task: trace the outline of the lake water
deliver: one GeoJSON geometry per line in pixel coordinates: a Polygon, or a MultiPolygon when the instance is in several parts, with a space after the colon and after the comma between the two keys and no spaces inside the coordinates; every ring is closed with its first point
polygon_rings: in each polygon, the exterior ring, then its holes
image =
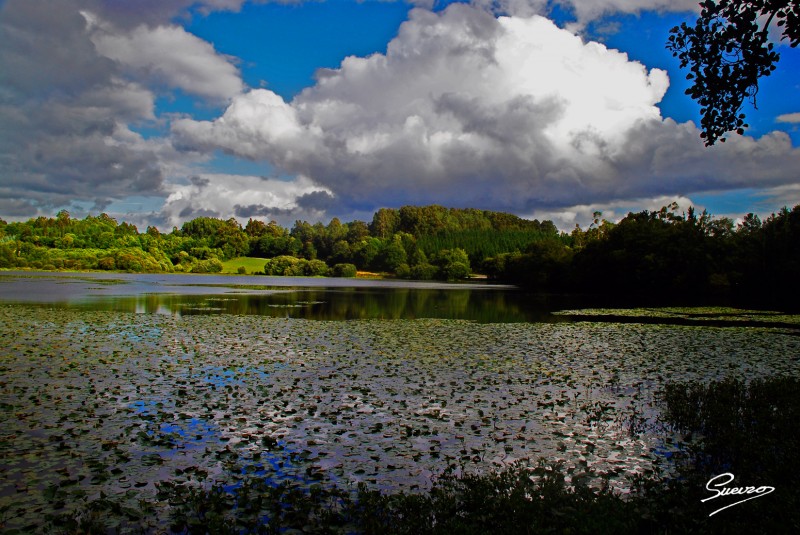
{"type": "Polygon", "coordinates": [[[247,276],[122,274],[87,273],[81,274],[25,272],[0,272],[0,301],[8,303],[26,303],[77,309],[157,313],[179,315],[208,314],[247,314],[324,320],[444,318],[491,322],[556,321],[549,313],[555,309],[575,306],[576,298],[529,295],[507,285],[471,283],[465,284],[384,280],[247,276]]]}
{"type": "Polygon", "coordinates": [[[252,277],[12,273],[0,273],[0,460],[0,501],[7,527],[39,526],[43,512],[78,510],[102,494],[132,505],[141,497],[153,500],[160,482],[234,485],[247,475],[275,481],[321,482],[352,488],[359,482],[385,490],[421,491],[448,466],[478,473],[540,458],[563,461],[569,475],[603,474],[624,491],[628,475],[645,473],[676,446],[647,426],[657,417],[655,393],[669,380],[710,380],[732,375],[745,378],[800,373],[800,318],[777,313],[716,308],[584,309],[581,298],[531,296],[507,287],[329,279],[288,279],[252,277]]]}
{"type": "MultiPolygon", "coordinates": [[[[323,320],[440,318],[466,320],[484,323],[531,322],[559,322],[583,319],[579,316],[553,313],[569,309],[630,308],[651,305],[645,297],[612,299],[606,296],[542,294],[527,292],[510,285],[479,283],[454,283],[367,279],[161,274],[17,272],[0,270],[0,303],[28,304],[68,309],[167,314],[176,316],[210,314],[238,314],[323,320]]],[[[635,321],[657,323],[685,323],[685,318],[662,316],[656,318],[638,315],[635,321]]],[[[594,314],[592,320],[630,321],[630,317],[603,317],[594,314]]],[[[736,317],[736,324],[742,325],[753,317],[736,317]]],[[[709,304],[702,301],[687,303],[695,307],[709,304]]],[[[665,306],[661,296],[658,307],[665,306]]]]}

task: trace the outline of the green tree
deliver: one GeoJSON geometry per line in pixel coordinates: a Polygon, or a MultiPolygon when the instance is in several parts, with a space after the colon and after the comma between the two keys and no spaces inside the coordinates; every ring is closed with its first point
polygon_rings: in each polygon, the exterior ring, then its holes
{"type": "MultiPolygon", "coordinates": [[[[710,254],[709,239],[697,219],[690,220],[673,212],[678,207],[670,206],[654,212],[631,213],[611,229],[605,237],[590,242],[574,256],[573,270],[579,285],[590,291],[653,294],[659,295],[697,293],[706,289],[709,274],[716,270],[716,261],[710,254]]],[[[548,253],[542,259],[558,267],[563,259],[548,253]]]]}
{"type": "Polygon", "coordinates": [[[438,253],[433,259],[433,264],[439,268],[439,277],[446,280],[458,280],[468,278],[471,272],[469,258],[466,252],[462,249],[457,248],[450,250],[444,250],[438,253]]]}
{"type": "Polygon", "coordinates": [[[382,247],[382,242],[377,238],[368,238],[356,244],[351,249],[351,255],[356,265],[364,269],[368,269],[374,267],[374,263],[382,247]]]}
{"type": "Polygon", "coordinates": [[[745,100],[749,99],[755,107],[759,79],[772,73],[780,56],[769,39],[769,28],[773,21],[782,29],[782,40],[787,40],[790,46],[796,47],[800,40],[800,0],[706,0],[700,3],[702,10],[693,27],[685,23],[672,29],[666,47],[679,59],[682,68],[689,67],[690,73],[686,76],[694,84],[685,92],[701,105],[701,135],[708,147],[718,140],[724,142],[726,133],[734,131],[741,135],[746,127],[745,116],[741,111],[745,100]]]}
{"type": "Polygon", "coordinates": [[[71,222],[70,214],[67,210],[63,209],[63,210],[59,211],[56,218],[57,220],[57,227],[59,228],[61,236],[65,233],[71,222]]]}
{"type": "Polygon", "coordinates": [[[329,260],[332,263],[346,263],[350,261],[352,256],[350,244],[345,240],[340,240],[334,243],[329,260]]]}
{"type": "Polygon", "coordinates": [[[331,272],[332,276],[337,277],[342,277],[349,278],[356,277],[357,273],[357,269],[355,265],[348,263],[341,263],[333,266],[331,272]]]}
{"type": "Polygon", "coordinates": [[[211,259],[199,261],[193,265],[191,269],[191,273],[217,273],[221,272],[223,268],[223,264],[219,259],[215,258],[211,258],[211,259]]]}
{"type": "Polygon", "coordinates": [[[365,222],[357,220],[348,224],[346,240],[351,244],[357,243],[369,237],[369,227],[365,222]]]}
{"type": "Polygon", "coordinates": [[[326,276],[329,271],[328,265],[324,261],[317,259],[307,261],[304,267],[304,275],[311,276],[326,276]]]}
{"type": "Polygon", "coordinates": [[[275,234],[268,231],[258,238],[251,239],[250,248],[250,255],[263,258],[269,258],[281,255],[296,255],[300,249],[300,243],[285,231],[281,234],[275,234]]]}
{"type": "Polygon", "coordinates": [[[308,260],[312,260],[317,258],[317,250],[312,242],[308,241],[303,244],[300,252],[301,252],[302,257],[308,260]]]}
{"type": "Polygon", "coordinates": [[[193,242],[185,244],[189,247],[208,247],[220,250],[223,260],[247,254],[250,248],[249,237],[233,217],[225,221],[220,219],[205,217],[200,217],[183,224],[180,233],[181,237],[192,238],[193,242]]]}
{"type": "Polygon", "coordinates": [[[244,229],[245,233],[252,238],[262,236],[267,230],[267,226],[264,222],[250,218],[244,229]]]}
{"type": "Polygon", "coordinates": [[[410,270],[410,278],[417,280],[431,280],[436,278],[438,271],[439,271],[437,267],[429,263],[425,262],[413,266],[410,270]]]}
{"type": "Polygon", "coordinates": [[[383,248],[380,252],[377,259],[380,268],[394,273],[400,265],[407,264],[407,254],[400,235],[395,235],[392,240],[385,244],[383,248]]]}
{"type": "Polygon", "coordinates": [[[369,228],[371,235],[384,239],[388,238],[397,230],[400,220],[399,215],[397,210],[383,208],[380,209],[374,214],[372,222],[369,228]]]}
{"type": "Polygon", "coordinates": [[[309,261],[292,256],[284,255],[267,260],[264,269],[265,274],[271,276],[303,276],[307,274],[306,271],[309,261]]]}
{"type": "Polygon", "coordinates": [[[17,257],[15,253],[15,244],[12,242],[0,242],[0,268],[11,268],[17,266],[17,257]]]}

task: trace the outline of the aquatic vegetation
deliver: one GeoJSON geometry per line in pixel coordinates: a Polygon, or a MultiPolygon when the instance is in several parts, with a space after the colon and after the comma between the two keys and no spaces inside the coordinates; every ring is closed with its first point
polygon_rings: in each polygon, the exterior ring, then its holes
{"type": "Polygon", "coordinates": [[[800,329],[800,315],[772,311],[739,309],[728,307],[660,307],[653,308],[606,309],[600,308],[593,309],[565,310],[554,312],[555,316],[569,317],[573,319],[599,320],[604,317],[608,321],[618,321],[622,319],[639,319],[645,322],[674,320],[683,324],[708,325],[744,324],[777,326],[800,329]]]}
{"type": "Polygon", "coordinates": [[[630,487],[628,476],[652,474],[660,452],[670,448],[648,429],[658,418],[656,393],[668,381],[706,381],[726,377],[797,376],[800,339],[781,330],[751,327],[704,327],[583,322],[482,324],[455,320],[362,320],[329,322],[255,316],[181,316],[93,311],[0,305],[0,332],[5,343],[0,351],[0,457],[4,469],[0,489],[0,511],[7,527],[36,527],[43,517],[68,516],[99,500],[111,500],[132,515],[142,498],[161,504],[167,517],[171,506],[157,497],[176,485],[199,492],[237,488],[256,476],[275,488],[283,483],[355,490],[360,483],[375,491],[424,491],[451,466],[461,475],[484,474],[545,456],[562,466],[566,484],[603,484],[622,493],[630,487]]]}

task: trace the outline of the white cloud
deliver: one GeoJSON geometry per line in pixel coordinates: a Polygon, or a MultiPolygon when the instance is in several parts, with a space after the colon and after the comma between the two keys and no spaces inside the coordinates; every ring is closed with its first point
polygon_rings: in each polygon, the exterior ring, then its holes
{"type": "Polygon", "coordinates": [[[576,15],[578,25],[583,25],[593,20],[615,13],[638,14],[644,11],[677,12],[699,12],[699,0],[556,0],[561,4],[570,7],[576,15]]]}
{"type": "MultiPolygon", "coordinates": [[[[656,106],[669,83],[665,74],[630,61],[624,54],[582,40],[531,14],[546,12],[546,0],[499,0],[490,3],[518,16],[495,18],[496,11],[455,4],[441,14],[416,9],[383,55],[345,59],[340,69],[319,72],[318,83],[288,103],[268,90],[245,91],[234,60],[215,52],[214,47],[172,23],[188,13],[239,9],[244,0],[145,0],[136,3],[111,0],[0,0],[0,95],[0,123],[15,136],[0,137],[0,176],[8,177],[0,188],[0,213],[32,213],[75,202],[102,204],[131,195],[156,196],[183,191],[185,197],[171,197],[164,213],[174,219],[179,213],[304,214],[365,213],[381,206],[431,203],[492,208],[518,212],[571,206],[742,187],[778,188],[797,179],[798,153],[786,135],[772,134],[761,139],[733,138],[724,146],[704,149],[695,126],[662,119],[656,106]],[[154,89],[178,88],[210,100],[232,102],[217,121],[175,120],[172,139],[144,138],[133,130],[166,119],[156,116],[154,89]],[[216,148],[254,160],[267,160],[290,173],[307,177],[291,183],[206,174],[210,185],[193,193],[190,186],[169,184],[194,173],[192,165],[211,156],[216,148]],[[80,12],[97,13],[91,32],[80,12]],[[173,139],[187,151],[176,153],[173,139]]],[[[574,6],[581,22],[611,11],[636,12],[646,7],[684,10],[686,2],[630,0],[562,0],[574,6]]]]}
{"type": "Polygon", "coordinates": [[[146,0],[122,3],[116,0],[8,0],[0,4],[0,126],[11,135],[0,135],[0,213],[23,217],[42,213],[50,215],[59,207],[102,206],[131,195],[150,196],[164,195],[164,181],[187,172],[187,168],[207,155],[175,152],[168,138],[145,138],[134,131],[138,126],[159,127],[154,93],[150,85],[177,87],[212,100],[224,100],[240,93],[244,89],[235,66],[226,58],[216,53],[211,45],[175,26],[163,26],[173,17],[185,13],[190,4],[201,10],[239,8],[241,0],[146,0]],[[99,13],[89,25],[83,13],[99,13]]]}
{"type": "Polygon", "coordinates": [[[678,206],[677,213],[686,213],[690,207],[694,207],[696,211],[702,212],[703,206],[697,204],[687,197],[658,196],[654,198],[632,199],[607,203],[577,205],[555,210],[538,210],[524,216],[529,219],[550,220],[563,232],[570,232],[578,225],[585,230],[592,224],[595,212],[601,212],[601,219],[617,223],[631,212],[639,212],[644,210],[657,211],[666,206],[671,205],[674,201],[678,206]]]}
{"type": "Polygon", "coordinates": [[[784,207],[791,209],[793,206],[800,205],[800,183],[796,183],[767,189],[759,193],[760,201],[754,204],[757,206],[752,210],[763,218],[777,212],[784,207]]]}
{"type": "Polygon", "coordinates": [[[289,172],[302,174],[333,191],[340,201],[354,207],[437,203],[482,207],[525,213],[535,208],[558,207],[743,187],[771,187],[795,180],[800,154],[785,134],[773,133],[758,140],[740,136],[711,149],[704,148],[695,125],[661,118],[657,105],[669,85],[666,73],[629,60],[626,55],[594,42],[586,42],[541,17],[501,17],[464,5],[452,5],[441,14],[416,9],[383,54],[345,59],[339,69],[320,73],[317,84],[287,103],[268,90],[255,90],[237,98],[220,119],[207,122],[187,120],[174,123],[173,133],[182,146],[204,150],[221,149],[250,159],[267,160],[289,172]]]}
{"type": "Polygon", "coordinates": [[[177,18],[188,18],[190,8],[196,9],[203,14],[207,14],[213,11],[227,11],[238,12],[242,5],[248,0],[141,0],[131,1],[109,0],[71,0],[77,1],[87,9],[101,15],[103,19],[113,21],[118,27],[134,28],[142,24],[157,25],[167,23],[177,18]]]}
{"type": "Polygon", "coordinates": [[[291,158],[291,147],[295,146],[303,155],[312,149],[311,129],[302,126],[298,120],[296,110],[284,102],[281,97],[268,90],[256,89],[236,98],[221,117],[213,122],[188,119],[178,119],[173,122],[173,130],[180,133],[183,138],[192,139],[194,148],[203,151],[210,151],[219,148],[250,159],[258,159],[265,156],[265,150],[279,145],[290,153],[286,157],[291,158]]]}
{"type": "Polygon", "coordinates": [[[318,194],[327,195],[328,191],[302,176],[290,181],[255,176],[204,173],[194,176],[187,184],[175,184],[168,186],[171,191],[160,213],[168,228],[175,226],[181,227],[182,223],[196,217],[205,216],[227,218],[234,215],[242,224],[250,218],[270,220],[274,219],[284,224],[292,224],[294,220],[307,218],[314,221],[324,215],[324,211],[304,204],[302,200],[310,195],[318,194]]]}
{"type": "Polygon", "coordinates": [[[792,113],[779,115],[776,119],[777,122],[784,123],[791,123],[796,124],[800,123],[800,112],[795,112],[797,113],[792,113]]]}
{"type": "Polygon", "coordinates": [[[472,0],[472,4],[489,11],[516,16],[528,17],[535,14],[547,15],[555,3],[575,14],[576,23],[571,25],[571,29],[578,29],[590,22],[614,13],[638,14],[644,11],[675,12],[699,12],[699,0],[472,0]]]}
{"type": "Polygon", "coordinates": [[[529,17],[533,15],[546,15],[551,8],[551,2],[548,0],[472,0],[471,4],[486,11],[502,15],[507,15],[523,17],[529,17]]]}
{"type": "Polygon", "coordinates": [[[225,101],[241,93],[244,87],[237,68],[225,57],[217,53],[212,45],[177,26],[158,26],[153,28],[142,25],[130,31],[122,31],[98,20],[87,12],[83,12],[91,29],[91,38],[100,54],[120,63],[127,72],[139,78],[172,88],[179,88],[188,93],[208,99],[225,101]]]}

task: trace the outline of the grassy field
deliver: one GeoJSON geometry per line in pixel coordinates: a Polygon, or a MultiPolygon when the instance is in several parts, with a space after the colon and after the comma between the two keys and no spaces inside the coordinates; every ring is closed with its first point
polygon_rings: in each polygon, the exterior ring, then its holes
{"type": "Polygon", "coordinates": [[[244,267],[248,275],[251,274],[263,272],[264,266],[267,259],[251,257],[238,257],[233,259],[223,262],[223,268],[222,273],[229,274],[237,274],[239,267],[244,267]]]}

